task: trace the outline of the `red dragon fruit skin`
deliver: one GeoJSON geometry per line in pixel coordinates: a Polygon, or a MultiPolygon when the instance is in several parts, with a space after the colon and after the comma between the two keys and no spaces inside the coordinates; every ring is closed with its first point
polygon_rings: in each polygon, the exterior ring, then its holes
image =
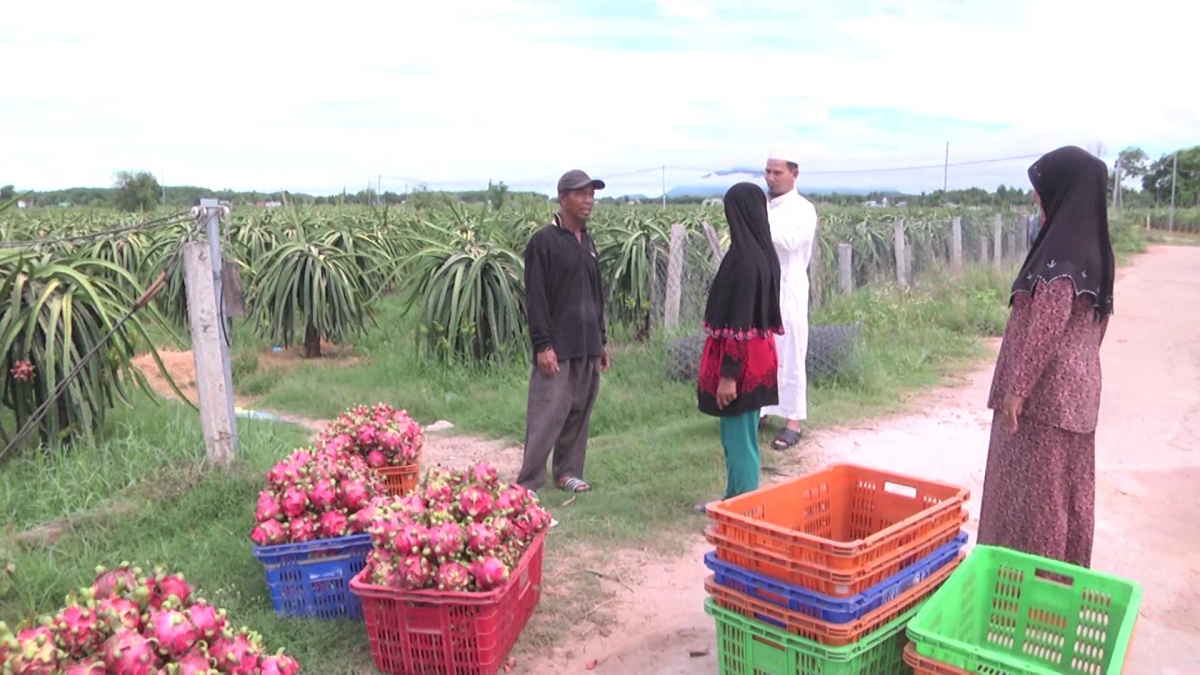
{"type": "Polygon", "coordinates": [[[96,602],[96,616],[113,632],[120,628],[135,630],[139,629],[141,624],[141,611],[138,604],[126,598],[106,598],[96,602]]]}
{"type": "Polygon", "coordinates": [[[191,651],[181,656],[173,663],[168,666],[168,674],[173,675],[208,675],[219,672],[213,668],[213,663],[209,656],[200,648],[205,646],[200,644],[191,651]]]}
{"type": "Polygon", "coordinates": [[[186,613],[175,609],[165,607],[150,613],[147,623],[147,631],[154,639],[156,643],[163,652],[171,656],[176,657],[185,653],[193,646],[199,637],[199,632],[186,613]]]}
{"type": "Polygon", "coordinates": [[[255,521],[260,523],[269,520],[273,520],[280,517],[282,512],[278,501],[273,494],[267,491],[262,491],[259,494],[256,506],[255,515],[255,521]]]}
{"type": "Polygon", "coordinates": [[[299,671],[299,664],[289,656],[283,654],[281,649],[280,653],[264,657],[261,662],[260,669],[261,675],[296,675],[299,671]]]}
{"type": "Polygon", "coordinates": [[[467,550],[472,554],[477,555],[481,555],[497,548],[500,544],[500,540],[495,531],[485,523],[472,523],[466,527],[466,542],[467,550]]]}
{"type": "Polygon", "coordinates": [[[439,590],[457,592],[462,592],[468,589],[471,579],[469,572],[460,563],[449,561],[443,563],[439,566],[435,575],[435,580],[439,590]]]}
{"type": "Polygon", "coordinates": [[[100,631],[100,621],[93,610],[74,605],[63,609],[54,619],[53,624],[58,634],[58,639],[65,651],[70,655],[81,657],[96,651],[104,639],[100,631]]]}
{"type": "Polygon", "coordinates": [[[146,579],[145,586],[150,591],[149,604],[150,609],[159,609],[165,600],[172,599],[181,605],[185,605],[191,595],[191,587],[181,574],[168,574],[161,572],[146,579]]]}
{"type": "Polygon", "coordinates": [[[293,519],[289,524],[289,537],[291,541],[297,543],[311,541],[316,537],[316,521],[314,517],[308,514],[306,514],[293,519]]]}
{"type": "Polygon", "coordinates": [[[326,539],[341,537],[346,534],[348,525],[348,520],[345,514],[339,511],[327,511],[321,515],[318,524],[318,530],[321,538],[326,539]]]}
{"type": "Polygon", "coordinates": [[[92,586],[93,598],[97,600],[110,597],[117,597],[127,591],[132,591],[140,585],[140,569],[131,567],[129,563],[123,563],[112,571],[102,567],[96,567],[96,574],[92,586]]]}
{"type": "Polygon", "coordinates": [[[260,654],[260,650],[257,644],[257,636],[248,634],[244,631],[236,633],[226,633],[216,638],[209,648],[209,656],[216,661],[216,669],[229,675],[250,675],[257,673],[260,654]]]}
{"type": "Polygon", "coordinates": [[[488,591],[501,586],[509,579],[510,569],[498,558],[490,556],[484,556],[471,563],[470,572],[478,590],[483,591],[488,591]]]}
{"type": "Polygon", "coordinates": [[[434,556],[441,562],[448,560],[460,553],[465,545],[465,535],[461,526],[454,522],[445,522],[430,533],[430,548],[434,556]]]}
{"type": "Polygon", "coordinates": [[[434,575],[434,568],[426,557],[419,555],[410,555],[403,559],[399,568],[400,584],[402,588],[414,590],[428,587],[433,579],[434,575]]]}
{"type": "Polygon", "coordinates": [[[216,608],[203,599],[197,599],[195,603],[187,608],[188,618],[197,629],[199,638],[206,640],[210,640],[220,634],[226,626],[226,615],[224,610],[216,608]]]}
{"type": "Polygon", "coordinates": [[[326,511],[335,506],[337,498],[337,494],[333,487],[328,479],[322,478],[315,482],[313,486],[308,492],[308,497],[310,502],[315,509],[319,511],[326,511]]]}
{"type": "Polygon", "coordinates": [[[154,642],[144,637],[135,631],[126,629],[121,629],[116,632],[103,644],[101,652],[103,661],[111,674],[118,675],[153,675],[162,664],[156,652],[154,642]]]}
{"type": "Polygon", "coordinates": [[[372,468],[381,468],[387,465],[387,459],[383,452],[376,450],[370,450],[366,457],[367,464],[372,468]]]}
{"type": "Polygon", "coordinates": [[[106,675],[107,669],[103,662],[97,658],[93,657],[89,657],[77,662],[70,662],[58,664],[62,675],[106,675]]]}
{"type": "Polygon", "coordinates": [[[460,491],[457,503],[459,512],[477,522],[481,522],[490,515],[493,503],[491,495],[482,487],[475,485],[470,485],[460,491]]]}

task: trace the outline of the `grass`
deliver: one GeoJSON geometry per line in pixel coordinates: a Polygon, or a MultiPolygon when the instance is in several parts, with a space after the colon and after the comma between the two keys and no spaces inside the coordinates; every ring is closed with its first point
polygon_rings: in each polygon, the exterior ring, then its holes
{"type": "MultiPolygon", "coordinates": [[[[71,521],[56,539],[8,539],[18,564],[16,591],[0,605],[0,619],[11,622],[57,609],[67,591],[89,582],[94,566],[128,560],[147,565],[162,563],[200,585],[202,594],[228,610],[233,621],[261,632],[269,649],[286,648],[309,673],[371,672],[361,623],[276,620],[248,539],[254,501],[267,467],[306,440],[298,427],[239,420],[240,460],[232,472],[201,469],[203,450],[196,413],[178,405],[139,400],[132,410],[116,411],[100,446],[26,455],[7,463],[0,477],[0,499],[9,533],[49,521],[92,513],[90,519],[71,521]]],[[[696,412],[693,388],[666,380],[663,344],[616,345],[613,371],[605,377],[593,419],[587,476],[598,488],[565,508],[559,495],[546,500],[560,524],[548,541],[544,600],[519,645],[518,657],[553,643],[578,624],[604,623],[602,584],[586,570],[611,570],[623,548],[672,552],[704,522],[690,512],[694,502],[718,494],[724,473],[714,420],[696,412]]],[[[865,343],[854,369],[810,389],[810,428],[895,410],[913,389],[935,384],[949,371],[983,355],[979,336],[1000,334],[1004,324],[1009,275],[973,269],[958,283],[940,277],[908,290],[873,288],[830,302],[813,315],[812,323],[859,322],[865,343]]],[[[353,342],[359,364],[340,368],[307,364],[264,373],[255,355],[265,347],[237,328],[233,369],[238,390],[259,395],[256,407],[329,418],[355,402],[383,400],[405,407],[420,420],[451,419],[460,431],[519,440],[523,427],[527,365],[519,363],[485,369],[443,369],[429,364],[414,351],[407,324],[394,297],[382,303],[378,328],[353,342]]],[[[763,461],[778,465],[781,455],[766,450],[763,461]]]]}

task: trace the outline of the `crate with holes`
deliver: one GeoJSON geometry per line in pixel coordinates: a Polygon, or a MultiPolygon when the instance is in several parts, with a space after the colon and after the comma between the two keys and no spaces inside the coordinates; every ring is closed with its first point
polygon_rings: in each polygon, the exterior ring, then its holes
{"type": "Polygon", "coordinates": [[[961,564],[967,535],[960,530],[967,517],[968,490],[955,486],[848,464],[838,464],[708,506],[706,538],[716,548],[704,557],[711,574],[706,581],[705,611],[716,619],[719,663],[723,675],[764,672],[804,675],[859,673],[886,675],[911,672],[904,658],[907,624],[961,564]]]}

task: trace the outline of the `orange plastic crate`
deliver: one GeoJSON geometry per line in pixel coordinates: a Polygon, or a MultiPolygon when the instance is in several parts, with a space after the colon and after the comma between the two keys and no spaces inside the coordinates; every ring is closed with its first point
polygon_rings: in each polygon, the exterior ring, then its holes
{"type": "Polygon", "coordinates": [[[717,584],[712,574],[705,581],[705,589],[720,607],[737,613],[747,618],[771,624],[790,633],[827,646],[839,647],[854,643],[922,603],[951,575],[966,555],[961,553],[958,557],[891,601],[853,622],[841,624],[829,623],[735,591],[717,584]]]}
{"type": "Polygon", "coordinates": [[[719,537],[805,566],[837,572],[852,572],[865,569],[907,547],[958,527],[963,521],[963,508],[969,497],[969,490],[956,486],[849,464],[835,464],[821,470],[710,505],[707,512],[719,537]]]}
{"type": "Polygon", "coordinates": [[[383,467],[374,469],[379,478],[383,481],[385,494],[389,496],[403,496],[411,492],[417,484],[419,475],[419,463],[383,467]]]}
{"type": "Polygon", "coordinates": [[[920,655],[915,650],[913,643],[909,642],[904,649],[903,658],[905,663],[912,667],[914,675],[969,675],[967,672],[953,666],[936,661],[920,655]]]}
{"type": "Polygon", "coordinates": [[[783,554],[763,551],[720,536],[711,525],[706,531],[706,540],[715,546],[718,560],[787,583],[837,598],[849,597],[864,591],[932,553],[955,538],[968,517],[967,510],[961,509],[957,520],[948,522],[943,530],[928,534],[929,539],[913,541],[894,551],[887,557],[875,559],[871,566],[850,571],[834,571],[793,561],[783,554]]]}

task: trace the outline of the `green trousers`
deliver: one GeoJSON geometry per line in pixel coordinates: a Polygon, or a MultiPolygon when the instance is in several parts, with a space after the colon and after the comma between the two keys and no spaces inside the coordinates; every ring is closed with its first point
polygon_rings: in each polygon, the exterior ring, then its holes
{"type": "Polygon", "coordinates": [[[724,500],[757,489],[759,484],[760,464],[758,441],[758,428],[760,412],[757,408],[738,415],[719,418],[720,437],[724,452],[727,479],[724,500]]]}

